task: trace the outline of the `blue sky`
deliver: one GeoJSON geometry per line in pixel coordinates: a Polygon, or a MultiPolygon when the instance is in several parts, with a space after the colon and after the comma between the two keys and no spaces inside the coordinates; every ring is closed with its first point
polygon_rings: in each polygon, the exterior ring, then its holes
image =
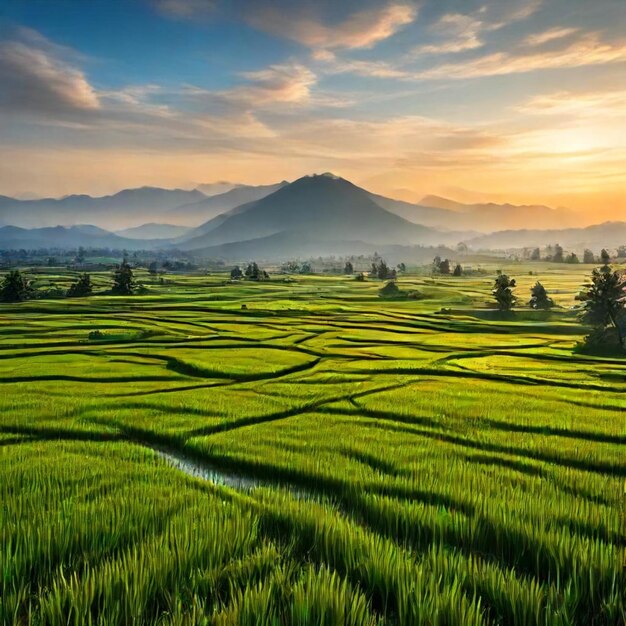
{"type": "Polygon", "coordinates": [[[467,200],[487,199],[562,204],[604,215],[626,210],[624,162],[626,158],[626,8],[624,0],[396,0],[389,2],[242,0],[0,0],[0,193],[54,195],[75,192],[99,194],[138,185],[186,186],[220,179],[264,183],[329,169],[380,192],[415,200],[428,192],[467,200]]]}

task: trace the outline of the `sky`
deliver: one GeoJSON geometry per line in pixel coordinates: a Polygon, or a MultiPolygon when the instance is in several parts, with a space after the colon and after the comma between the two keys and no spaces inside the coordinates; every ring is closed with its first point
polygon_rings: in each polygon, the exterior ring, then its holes
{"type": "Polygon", "coordinates": [[[598,219],[626,219],[626,0],[315,0],[0,0],[0,194],[23,197],[84,193],[100,195],[143,185],[185,188],[220,180],[262,185],[328,170],[376,192],[412,201],[433,193],[466,202],[489,201],[566,206],[598,219]]]}

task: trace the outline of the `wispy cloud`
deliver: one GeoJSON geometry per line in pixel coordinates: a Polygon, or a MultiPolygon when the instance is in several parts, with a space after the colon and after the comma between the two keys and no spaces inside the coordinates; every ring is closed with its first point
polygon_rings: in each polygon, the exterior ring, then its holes
{"type": "Polygon", "coordinates": [[[512,7],[506,2],[491,5],[485,4],[476,11],[467,14],[461,13],[446,13],[432,25],[431,30],[437,35],[438,39],[437,43],[419,45],[413,49],[414,54],[449,54],[463,52],[480,48],[485,45],[484,34],[499,30],[513,23],[526,19],[536,12],[542,6],[542,0],[527,0],[520,2],[516,2],[512,7]]]}
{"type": "Polygon", "coordinates": [[[580,29],[576,28],[570,28],[556,27],[540,33],[530,35],[526,38],[525,43],[532,46],[538,46],[560,39],[568,37],[579,32],[580,29]]]}
{"type": "Polygon", "coordinates": [[[299,4],[295,3],[290,8],[262,5],[252,8],[248,13],[247,19],[252,26],[275,35],[294,40],[312,49],[323,50],[342,48],[351,49],[368,48],[392,36],[402,27],[412,22],[417,16],[417,7],[407,4],[390,4],[356,12],[337,24],[327,24],[311,14],[295,8],[299,4]]]}
{"type": "Polygon", "coordinates": [[[33,31],[23,29],[14,32],[13,37],[0,43],[0,109],[10,112],[31,113],[38,113],[56,116],[78,111],[94,110],[100,108],[100,102],[96,91],[81,70],[72,64],[63,48],[55,45],[33,31]]]}
{"type": "Polygon", "coordinates": [[[540,70],[580,67],[606,64],[626,61],[626,41],[613,42],[602,42],[597,34],[588,34],[564,48],[542,52],[530,52],[525,51],[501,52],[486,55],[464,62],[443,64],[414,74],[415,79],[463,79],[523,73],[540,70]]]}

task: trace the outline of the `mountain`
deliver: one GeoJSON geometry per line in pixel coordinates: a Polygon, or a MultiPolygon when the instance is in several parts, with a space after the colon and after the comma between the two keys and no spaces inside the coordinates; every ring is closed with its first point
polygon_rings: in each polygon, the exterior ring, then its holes
{"type": "Polygon", "coordinates": [[[509,229],[522,229],[530,223],[546,229],[580,226],[580,216],[563,208],[556,209],[542,205],[523,205],[487,203],[479,204],[465,204],[437,196],[430,195],[423,197],[418,206],[429,207],[446,211],[441,222],[435,220],[432,225],[440,227],[451,227],[463,229],[471,228],[483,232],[491,232],[509,229]]]}
{"type": "Polygon", "coordinates": [[[196,226],[216,216],[246,203],[255,201],[267,196],[288,184],[284,181],[277,184],[258,186],[240,185],[224,193],[219,194],[180,206],[168,212],[168,219],[176,223],[196,226]]]}
{"type": "Polygon", "coordinates": [[[282,187],[277,191],[259,200],[243,205],[213,219],[192,231],[178,246],[188,250],[206,249],[213,246],[258,239],[282,233],[289,233],[284,237],[295,238],[306,234],[309,242],[346,241],[361,241],[371,244],[435,244],[459,241],[463,234],[445,233],[410,222],[399,216],[387,211],[373,201],[369,193],[346,180],[330,174],[323,174],[304,177],[282,187]]]}
{"type": "Polygon", "coordinates": [[[386,210],[402,217],[411,222],[427,226],[447,229],[457,227],[455,219],[456,215],[450,211],[421,204],[415,204],[400,200],[393,199],[370,192],[370,196],[374,202],[386,210]]]}
{"type": "Polygon", "coordinates": [[[586,247],[598,252],[603,247],[616,247],[626,242],[626,222],[604,222],[606,223],[580,228],[541,230],[507,230],[468,239],[466,243],[473,249],[482,249],[503,250],[527,247],[539,247],[557,243],[569,249],[581,250],[586,247]]]}
{"type": "Polygon", "coordinates": [[[431,247],[389,244],[375,244],[362,241],[336,238],[322,240],[308,233],[283,231],[270,236],[206,247],[202,251],[202,255],[209,258],[219,258],[241,264],[253,259],[260,262],[269,261],[283,261],[296,258],[307,258],[320,256],[371,255],[378,251],[390,264],[402,262],[409,263],[428,263],[438,254],[443,257],[452,257],[454,253],[452,249],[444,247],[431,247]]]}
{"type": "Polygon", "coordinates": [[[199,184],[195,188],[204,194],[204,195],[208,196],[212,196],[225,193],[235,188],[243,186],[243,185],[237,183],[233,183],[226,181],[218,181],[213,183],[199,184]]]}
{"type": "Polygon", "coordinates": [[[186,235],[190,229],[185,226],[157,223],[148,223],[118,231],[114,233],[122,237],[146,240],[151,239],[175,239],[186,235]]]}
{"type": "Polygon", "coordinates": [[[124,238],[92,225],[79,225],[66,228],[62,226],[48,227],[33,229],[25,229],[13,226],[0,227],[0,249],[34,249],[47,248],[74,249],[80,246],[97,248],[134,249],[150,248],[157,247],[153,242],[124,238]]]}
{"type": "Polygon", "coordinates": [[[55,226],[59,224],[71,225],[88,220],[93,223],[106,228],[123,228],[153,222],[155,216],[159,216],[176,207],[206,198],[204,194],[197,190],[188,191],[180,189],[165,189],[150,187],[143,187],[135,189],[126,189],[112,195],[100,197],[93,197],[86,195],[72,195],[57,199],[51,198],[36,200],[19,200],[0,195],[0,224],[7,224],[28,228],[55,226]]]}

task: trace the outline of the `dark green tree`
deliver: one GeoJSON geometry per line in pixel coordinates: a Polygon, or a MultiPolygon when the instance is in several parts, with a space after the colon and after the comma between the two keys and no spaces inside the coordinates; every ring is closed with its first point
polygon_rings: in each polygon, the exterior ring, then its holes
{"type": "Polygon", "coordinates": [[[354,269],[353,265],[350,261],[346,261],[344,269],[344,274],[348,274],[346,275],[352,274],[354,273],[354,269]]]}
{"type": "Polygon", "coordinates": [[[457,277],[462,276],[463,270],[462,266],[460,264],[456,264],[455,269],[454,267],[453,275],[457,277]]]}
{"type": "Polygon", "coordinates": [[[565,258],[565,262],[568,263],[572,264],[576,264],[580,263],[578,256],[573,252],[572,252],[565,258]]]}
{"type": "Polygon", "coordinates": [[[149,264],[148,269],[148,271],[151,276],[156,276],[158,273],[158,265],[157,261],[153,261],[149,264]]]}
{"type": "Polygon", "coordinates": [[[439,263],[439,273],[443,275],[449,275],[451,272],[451,265],[449,259],[445,259],[439,263]]]}
{"type": "Polygon", "coordinates": [[[529,302],[529,306],[534,309],[551,309],[554,305],[554,301],[549,296],[544,286],[540,282],[536,282],[535,284],[531,289],[531,298],[529,302]]]}
{"type": "Polygon", "coordinates": [[[231,270],[230,275],[232,280],[239,280],[243,278],[244,277],[244,273],[238,265],[231,270]]]}
{"type": "Polygon", "coordinates": [[[20,302],[28,299],[32,297],[34,292],[30,281],[17,270],[13,270],[6,275],[0,286],[0,299],[5,302],[20,302]]]}
{"type": "Polygon", "coordinates": [[[397,271],[403,273],[407,272],[406,271],[406,266],[404,262],[402,262],[397,265],[397,271]]]}
{"type": "Polygon", "coordinates": [[[626,277],[620,272],[612,270],[607,264],[602,267],[593,270],[590,282],[586,284],[585,288],[578,298],[583,302],[583,310],[581,316],[582,322],[593,327],[594,331],[585,339],[588,346],[609,347],[617,344],[620,349],[624,349],[624,327],[626,323],[626,277]]]}
{"type": "Polygon", "coordinates": [[[301,265],[300,270],[300,274],[310,274],[312,273],[312,269],[310,263],[306,262],[305,262],[301,265]]]}
{"type": "Polygon", "coordinates": [[[559,244],[555,244],[554,249],[554,253],[551,260],[554,262],[560,263],[564,262],[564,252],[563,248],[559,244]]]}
{"type": "Polygon", "coordinates": [[[540,261],[541,259],[541,255],[540,248],[536,247],[532,251],[530,255],[530,260],[533,261],[540,261]]]}
{"type": "Polygon", "coordinates": [[[501,273],[496,277],[492,293],[495,299],[498,304],[498,308],[502,311],[508,311],[515,305],[516,299],[513,293],[513,290],[516,286],[516,280],[510,278],[505,274],[501,273]]]}
{"type": "Polygon", "coordinates": [[[75,258],[75,262],[78,264],[83,264],[85,260],[86,254],[85,250],[83,246],[79,246],[76,257],[75,258]]]}
{"type": "Polygon", "coordinates": [[[384,280],[390,278],[390,270],[388,266],[384,260],[381,260],[377,267],[376,275],[379,279],[384,280]]]}
{"type": "Polygon", "coordinates": [[[136,289],[136,284],[134,281],[133,272],[131,267],[125,258],[122,263],[116,267],[113,277],[113,286],[111,290],[113,294],[122,296],[127,295],[132,295],[136,289]]]}
{"type": "Polygon", "coordinates": [[[585,248],[583,256],[583,263],[588,264],[592,264],[596,262],[594,253],[590,250],[585,248]]]}
{"type": "Polygon", "coordinates": [[[71,298],[80,297],[86,297],[92,294],[93,288],[91,282],[90,274],[84,273],[78,280],[71,284],[67,292],[67,297],[71,298]]]}
{"type": "Polygon", "coordinates": [[[604,266],[608,267],[610,263],[611,259],[611,255],[610,254],[606,249],[602,249],[601,253],[600,254],[600,259],[603,265],[604,266]]]}

